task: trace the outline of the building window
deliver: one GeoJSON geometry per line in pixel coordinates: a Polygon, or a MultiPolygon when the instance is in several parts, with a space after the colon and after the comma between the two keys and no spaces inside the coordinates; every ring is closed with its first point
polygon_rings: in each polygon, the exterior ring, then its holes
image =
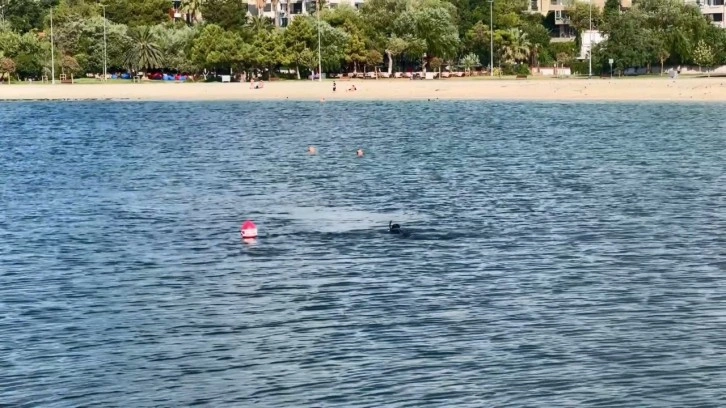
{"type": "Polygon", "coordinates": [[[715,22],[722,22],[723,20],[723,14],[721,13],[717,13],[719,14],[711,14],[712,21],[715,22]]]}

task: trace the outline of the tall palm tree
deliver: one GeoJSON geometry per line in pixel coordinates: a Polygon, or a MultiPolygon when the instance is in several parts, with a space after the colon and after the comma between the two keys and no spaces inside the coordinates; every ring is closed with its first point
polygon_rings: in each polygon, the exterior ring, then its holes
{"type": "Polygon", "coordinates": [[[133,70],[161,68],[162,54],[149,27],[145,26],[141,26],[134,29],[129,30],[129,35],[131,39],[131,43],[125,57],[125,62],[127,66],[133,70]]]}
{"type": "Polygon", "coordinates": [[[508,29],[504,34],[504,44],[502,50],[502,59],[507,63],[514,64],[527,59],[531,52],[531,43],[528,38],[527,34],[516,28],[508,29]]]}

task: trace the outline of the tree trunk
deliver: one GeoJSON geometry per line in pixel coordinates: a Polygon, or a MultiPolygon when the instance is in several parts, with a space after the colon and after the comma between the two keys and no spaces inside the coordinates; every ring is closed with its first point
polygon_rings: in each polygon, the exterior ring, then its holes
{"type": "Polygon", "coordinates": [[[296,70],[295,69],[296,73],[296,76],[299,81],[301,79],[299,65],[297,62],[295,66],[296,70]]]}
{"type": "Polygon", "coordinates": [[[663,74],[664,68],[664,62],[663,60],[659,61],[661,62],[661,69],[660,76],[664,75],[663,74]]]}
{"type": "Polygon", "coordinates": [[[385,50],[385,52],[388,58],[388,72],[389,76],[392,75],[393,62],[393,58],[392,54],[390,50],[385,50]]]}
{"type": "MultiPolygon", "coordinates": [[[[291,10],[292,12],[291,5],[291,0],[287,0],[286,7],[286,15],[287,23],[288,27],[291,21],[291,10]]],[[[299,76],[299,70],[298,73],[298,79],[300,79],[299,76]]]]}

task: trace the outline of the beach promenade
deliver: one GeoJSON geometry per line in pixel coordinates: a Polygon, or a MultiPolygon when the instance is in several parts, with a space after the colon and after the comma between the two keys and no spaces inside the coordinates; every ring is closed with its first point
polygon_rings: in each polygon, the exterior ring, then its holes
{"type": "Polygon", "coordinates": [[[333,92],[333,81],[316,82],[310,81],[281,81],[265,82],[263,89],[251,89],[248,83],[207,83],[79,84],[33,85],[25,84],[0,85],[0,100],[120,100],[175,101],[233,100],[246,101],[281,100],[322,100],[328,101],[355,100],[500,100],[558,101],[648,101],[691,102],[726,102],[726,78],[682,78],[675,80],[664,78],[644,78],[608,79],[594,78],[590,79],[534,79],[518,80],[460,79],[419,81],[403,80],[375,80],[337,81],[337,90],[333,92]],[[353,84],[357,90],[349,92],[353,84]]]}

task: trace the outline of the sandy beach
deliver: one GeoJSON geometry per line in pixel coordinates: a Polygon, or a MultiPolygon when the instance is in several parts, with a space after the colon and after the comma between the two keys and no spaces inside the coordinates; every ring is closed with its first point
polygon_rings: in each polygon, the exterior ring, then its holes
{"type": "Polygon", "coordinates": [[[280,100],[323,100],[327,101],[348,100],[518,100],[543,101],[642,101],[697,102],[726,102],[726,78],[683,78],[675,80],[664,78],[594,79],[531,79],[521,80],[460,79],[419,81],[403,80],[377,80],[337,81],[337,91],[333,92],[333,81],[316,82],[310,81],[281,81],[265,82],[263,89],[250,89],[249,83],[207,83],[79,84],[33,85],[26,84],[0,85],[0,100],[119,100],[174,101],[232,100],[247,101],[280,100]],[[354,84],[357,91],[347,91],[354,84]]]}

